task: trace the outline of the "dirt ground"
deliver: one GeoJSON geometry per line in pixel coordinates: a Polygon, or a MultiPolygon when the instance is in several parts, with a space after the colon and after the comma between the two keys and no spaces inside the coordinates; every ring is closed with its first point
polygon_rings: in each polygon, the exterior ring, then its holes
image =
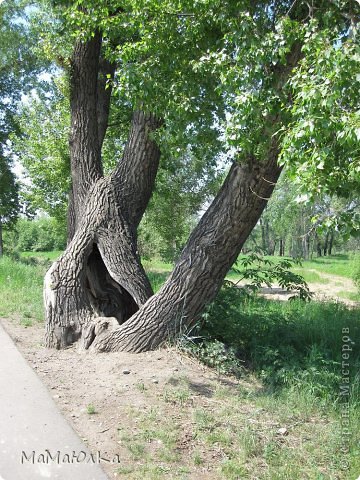
{"type": "MultiPolygon", "coordinates": [[[[179,463],[188,467],[186,477],[173,476],[171,471],[164,478],[217,479],[216,469],[222,453],[215,448],[199,450],[203,460],[198,466],[193,460],[191,429],[191,418],[185,418],[190,410],[177,409],[176,405],[184,403],[203,410],[212,409],[219,400],[213,394],[222,383],[228,388],[239,388],[240,381],[229,378],[221,378],[213,371],[182,355],[174,347],[140,354],[116,353],[105,354],[79,353],[74,347],[59,351],[47,349],[43,346],[43,326],[38,324],[25,328],[15,320],[0,319],[3,325],[27,360],[47,386],[60,410],[92,452],[100,452],[104,459],[119,458],[119,464],[101,463],[109,478],[141,478],[128,475],[135,463],[139,468],[143,466],[141,449],[136,439],[139,431],[144,439],[147,431],[144,426],[157,409],[158,419],[153,421],[151,428],[158,422],[164,430],[164,417],[168,418],[164,440],[171,438],[172,421],[180,425],[180,440],[178,434],[175,449],[180,459],[179,463]],[[186,389],[181,389],[182,379],[186,379],[186,389]]],[[[311,290],[315,292],[317,298],[334,298],[340,300],[336,294],[340,291],[354,291],[352,284],[342,277],[335,279],[332,275],[330,284],[311,285],[311,290]]],[[[289,294],[274,287],[272,291],[263,291],[264,296],[285,300],[289,294]]],[[[155,453],[161,446],[161,440],[154,441],[149,436],[147,449],[155,453]]],[[[145,478],[158,478],[156,474],[145,478]]]]}
{"type": "MultiPolygon", "coordinates": [[[[314,270],[308,270],[318,274],[322,278],[326,279],[329,283],[308,283],[310,290],[314,295],[314,300],[323,301],[329,301],[329,300],[341,302],[349,306],[359,306],[359,302],[353,301],[339,296],[340,292],[356,293],[357,289],[352,281],[347,278],[335,275],[328,274],[314,270]]],[[[292,294],[281,288],[277,285],[275,285],[271,288],[262,288],[261,293],[266,298],[277,300],[287,300],[292,294]]]]}
{"type": "MultiPolygon", "coordinates": [[[[13,320],[1,319],[1,322],[29,363],[47,386],[60,410],[91,451],[101,453],[102,458],[107,459],[120,458],[120,465],[109,464],[105,461],[100,463],[110,478],[127,478],[126,466],[134,463],[134,458],[130,455],[126,438],[121,440],[121,431],[136,433],[139,420],[138,415],[146,415],[160,403],[164,405],[164,392],[171,391],[166,387],[177,385],[185,378],[190,388],[191,395],[183,400],[194,405],[208,407],[212,391],[219,382],[219,376],[191,359],[181,355],[173,348],[139,354],[119,353],[102,354],[80,353],[74,348],[58,351],[43,347],[43,326],[37,324],[27,328],[18,324],[13,320]]],[[[193,467],[193,474],[186,477],[196,479],[213,479],[210,462],[198,468],[193,467]]],[[[187,434],[184,430],[180,449],[187,449],[187,434]]],[[[174,404],[170,398],[167,404],[169,417],[174,404]]],[[[227,378],[226,383],[231,386],[231,380],[227,378]]]]}

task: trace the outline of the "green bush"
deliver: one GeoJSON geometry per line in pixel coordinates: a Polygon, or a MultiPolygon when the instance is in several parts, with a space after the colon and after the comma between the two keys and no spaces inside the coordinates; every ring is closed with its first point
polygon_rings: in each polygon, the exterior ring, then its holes
{"type": "Polygon", "coordinates": [[[19,219],[17,222],[15,228],[11,231],[5,233],[4,238],[5,252],[11,255],[14,252],[21,252],[32,251],[37,252],[42,251],[63,250],[66,245],[66,227],[53,218],[42,218],[37,220],[19,219]]]}
{"type": "Polygon", "coordinates": [[[241,360],[237,357],[235,349],[231,347],[228,347],[223,343],[216,339],[214,340],[206,340],[198,344],[189,342],[187,348],[189,352],[197,357],[200,361],[206,365],[216,369],[221,374],[232,374],[238,376],[240,376],[243,371],[243,366],[241,360]]]}

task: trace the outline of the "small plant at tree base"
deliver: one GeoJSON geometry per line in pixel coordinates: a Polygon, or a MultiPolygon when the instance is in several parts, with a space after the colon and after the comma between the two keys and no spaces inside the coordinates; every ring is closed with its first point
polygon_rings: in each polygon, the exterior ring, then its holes
{"type": "Polygon", "coordinates": [[[219,374],[232,374],[238,376],[240,376],[243,369],[242,363],[236,355],[235,349],[227,346],[219,340],[205,340],[200,344],[190,344],[188,351],[196,356],[204,364],[216,369],[219,374]]]}
{"type": "Polygon", "coordinates": [[[96,414],[97,413],[94,405],[93,404],[89,404],[87,407],[87,413],[90,415],[96,414]]]}

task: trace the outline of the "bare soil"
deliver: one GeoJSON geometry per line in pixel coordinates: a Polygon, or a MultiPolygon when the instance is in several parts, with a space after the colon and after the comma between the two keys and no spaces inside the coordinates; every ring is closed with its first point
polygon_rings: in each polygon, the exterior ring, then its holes
{"type": "MultiPolygon", "coordinates": [[[[357,289],[351,279],[340,276],[328,274],[311,269],[310,271],[317,273],[322,278],[323,278],[329,281],[326,283],[308,283],[310,290],[314,295],[314,300],[323,301],[334,301],[343,303],[349,306],[359,306],[360,302],[357,302],[338,295],[343,292],[357,294],[357,289]]],[[[265,287],[261,289],[261,294],[267,298],[277,300],[287,300],[294,294],[283,289],[277,285],[273,285],[271,288],[265,287]]]]}
{"type": "MultiPolygon", "coordinates": [[[[61,411],[92,453],[100,452],[102,458],[110,460],[119,458],[120,464],[113,464],[102,461],[102,465],[109,478],[127,478],[127,466],[134,465],[134,460],[139,460],[138,467],[142,465],[141,459],[137,459],[128,451],[131,438],[122,438],[121,432],[127,432],[128,437],[132,434],[136,439],[136,433],[139,429],[139,422],[158,407],[161,414],[167,416],[170,422],[175,420],[173,415],[177,401],[182,403],[180,386],[184,378],[191,394],[184,394],[183,402],[198,407],[208,408],[215,389],[221,380],[217,374],[191,359],[179,354],[173,347],[139,354],[119,353],[98,354],[79,352],[74,348],[59,351],[48,349],[43,346],[43,326],[38,324],[25,328],[13,320],[1,319],[2,324],[26,359],[48,388],[54,400],[61,411]]],[[[216,449],[202,452],[204,461],[200,467],[195,467],[188,454],[191,449],[190,418],[181,418],[183,431],[176,447],[184,465],[189,464],[190,471],[186,479],[220,478],[211,472],[220,454],[216,449]]],[[[223,380],[229,388],[237,386],[237,381],[228,378],[223,380]]],[[[152,447],[155,451],[162,444],[158,440],[152,447]]],[[[165,478],[174,478],[170,475],[165,478]]]]}

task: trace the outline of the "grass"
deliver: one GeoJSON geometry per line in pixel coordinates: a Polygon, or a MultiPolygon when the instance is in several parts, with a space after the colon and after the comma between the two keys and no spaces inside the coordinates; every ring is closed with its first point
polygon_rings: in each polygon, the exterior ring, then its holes
{"type": "Polygon", "coordinates": [[[171,272],[173,268],[173,264],[165,262],[162,261],[157,259],[149,260],[144,259],[142,262],[146,271],[154,271],[160,273],[162,273],[171,272]]]}
{"type": "Polygon", "coordinates": [[[42,321],[43,317],[43,305],[42,290],[44,274],[47,268],[44,264],[27,264],[17,261],[15,261],[8,257],[2,257],[0,260],[0,316],[7,317],[21,317],[21,321],[24,326],[31,326],[33,321],[42,321]]]}
{"type": "MultiPolygon", "coordinates": [[[[318,278],[316,274],[320,277],[319,273],[342,276],[343,277],[351,279],[352,277],[353,262],[355,255],[353,254],[337,254],[324,257],[316,257],[310,260],[301,260],[301,266],[295,266],[294,269],[299,273],[308,275],[308,279],[304,278],[309,282],[313,281],[311,278],[310,273],[314,273],[315,275],[316,283],[318,283],[318,278]],[[311,270],[316,270],[316,272],[309,272],[311,270]]],[[[270,257],[266,256],[264,257],[271,260],[271,261],[278,262],[285,257],[273,256],[270,257]]],[[[232,279],[236,278],[236,274],[230,271],[228,277],[232,279]]],[[[237,259],[241,259],[245,257],[244,255],[240,255],[237,259]]]]}
{"type": "MultiPolygon", "coordinates": [[[[325,401],[334,401],[338,396],[337,386],[341,379],[341,369],[343,337],[342,332],[348,329],[350,337],[356,342],[352,347],[352,363],[351,370],[354,377],[360,366],[360,342],[355,341],[360,338],[359,309],[349,309],[340,303],[304,303],[300,301],[284,302],[268,301],[259,297],[245,301],[241,299],[238,290],[228,289],[221,292],[216,302],[210,307],[205,320],[198,334],[210,339],[216,339],[237,352],[237,356],[249,367],[258,374],[269,388],[287,387],[294,388],[299,384],[312,391],[325,401]]],[[[360,387],[357,381],[357,394],[360,398],[360,387]]],[[[218,351],[218,342],[214,347],[218,351]]]]}
{"type": "Polygon", "coordinates": [[[42,252],[32,252],[34,251],[26,252],[22,252],[21,254],[21,258],[33,258],[37,259],[44,260],[54,261],[58,259],[63,252],[64,251],[58,250],[54,250],[56,251],[42,252]]]}
{"type": "Polygon", "coordinates": [[[336,294],[341,298],[348,299],[352,301],[359,302],[360,302],[360,293],[356,292],[353,292],[341,291],[336,294]]]}
{"type": "MultiPolygon", "coordinates": [[[[269,480],[306,479],[335,479],[344,480],[357,478],[356,452],[352,451],[353,457],[352,472],[346,471],[345,458],[341,451],[342,434],[340,421],[335,409],[325,409],[313,394],[300,395],[296,392],[288,392],[277,395],[256,383],[242,380],[238,383],[226,382],[219,389],[216,380],[207,386],[211,392],[205,397],[191,393],[191,402],[170,405],[156,389],[150,390],[147,407],[132,407],[128,414],[129,424],[121,427],[120,442],[129,450],[129,465],[123,466],[118,470],[119,477],[130,480],[159,478],[172,479],[203,478],[205,468],[209,478],[231,480],[259,478],[269,480]],[[279,433],[282,426],[286,434],[279,433]],[[156,407],[149,406],[156,403],[156,407]]],[[[352,422],[354,446],[359,440],[360,417],[353,411],[352,422]]],[[[178,384],[171,382],[166,386],[176,394],[178,384]]]]}
{"type": "MultiPolygon", "coordinates": [[[[136,387],[140,395],[146,395],[146,407],[129,409],[127,426],[119,426],[119,442],[127,448],[130,465],[120,465],[118,476],[125,479],[184,479],[201,477],[206,469],[210,478],[229,480],[241,479],[286,480],[292,478],[355,480],[360,472],[359,452],[360,448],[360,331],[359,310],[332,303],[277,302],[258,298],[244,299],[238,289],[224,289],[207,311],[197,333],[207,342],[190,344],[187,350],[216,367],[214,374],[222,375],[224,365],[228,371],[236,371],[240,378],[230,378],[221,382],[214,380],[207,387],[206,395],[199,392],[187,377],[172,377],[163,389],[139,382],[136,387]],[[343,454],[342,411],[349,406],[351,438],[349,451],[343,454]],[[343,397],[339,394],[346,377],[350,382],[349,396],[343,397]],[[342,365],[344,351],[350,367],[348,376],[344,375],[342,365]],[[286,434],[279,433],[281,427],[286,429],[286,434]],[[345,466],[349,460],[350,470],[345,466]]],[[[42,319],[42,282],[49,255],[45,255],[35,263],[25,256],[26,263],[5,258],[0,258],[0,316],[20,318],[25,328],[42,319]]],[[[351,259],[337,256],[332,273],[338,275],[351,259]]],[[[153,272],[152,285],[159,287],[168,274],[165,269],[153,272]]],[[[330,270],[330,257],[321,266],[330,270]]]]}
{"type": "Polygon", "coordinates": [[[302,275],[304,279],[307,283],[312,283],[329,284],[330,280],[326,277],[322,277],[319,273],[303,268],[293,268],[292,270],[296,273],[302,275]]]}
{"type": "Polygon", "coordinates": [[[304,270],[314,269],[322,273],[341,276],[347,278],[352,278],[352,264],[353,255],[349,254],[339,254],[323,257],[314,258],[311,260],[303,261],[302,263],[304,270]]]}

